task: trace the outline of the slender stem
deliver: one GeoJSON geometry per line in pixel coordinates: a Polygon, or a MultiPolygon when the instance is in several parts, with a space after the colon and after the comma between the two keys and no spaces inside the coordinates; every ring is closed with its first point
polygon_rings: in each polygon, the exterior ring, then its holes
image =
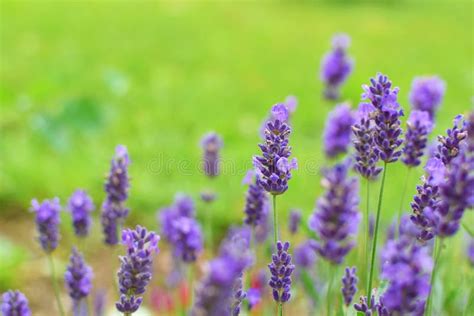
{"type": "Polygon", "coordinates": [[[283,305],[282,303],[278,303],[278,314],[279,316],[283,316],[283,305]]]}
{"type": "Polygon", "coordinates": [[[367,286],[368,270],[368,265],[370,246],[369,247],[370,239],[370,187],[370,183],[369,178],[366,178],[366,215],[365,213],[366,220],[366,224],[365,245],[365,284],[363,284],[367,286]]]}
{"type": "Polygon", "coordinates": [[[332,285],[334,277],[333,268],[331,263],[328,263],[328,283],[326,299],[327,315],[328,316],[330,315],[331,307],[331,295],[332,285]]]}
{"type": "Polygon", "coordinates": [[[55,279],[55,267],[51,252],[46,256],[49,258],[49,262],[51,271],[51,278],[52,284],[54,291],[57,304],[60,315],[63,316],[65,315],[63,307],[61,302],[59,289],[55,279]]]}
{"type": "Polygon", "coordinates": [[[410,177],[411,167],[408,167],[407,169],[407,173],[405,179],[402,191],[402,193],[400,201],[400,205],[398,215],[397,223],[397,227],[395,231],[395,235],[398,236],[398,232],[400,227],[401,218],[403,209],[404,201],[407,189],[408,183],[408,181],[410,177]]]}
{"type": "Polygon", "coordinates": [[[369,279],[367,289],[368,305],[370,308],[371,300],[370,300],[372,285],[373,277],[375,262],[375,257],[377,245],[378,230],[379,226],[380,214],[382,203],[383,193],[386,174],[387,168],[387,164],[385,161],[384,165],[381,185],[379,194],[376,218],[374,230],[374,234],[372,246],[371,257],[371,263],[369,273],[369,279]]]}
{"type": "Polygon", "coordinates": [[[274,228],[274,240],[275,246],[277,242],[279,237],[278,228],[278,219],[276,207],[276,195],[273,195],[273,208],[274,228]]]}
{"type": "Polygon", "coordinates": [[[427,311],[426,315],[431,315],[432,303],[432,296],[435,278],[436,278],[436,274],[439,264],[439,260],[441,252],[442,252],[444,239],[435,238],[435,246],[434,251],[435,259],[430,281],[431,287],[430,291],[428,295],[426,306],[426,311],[427,311]]]}

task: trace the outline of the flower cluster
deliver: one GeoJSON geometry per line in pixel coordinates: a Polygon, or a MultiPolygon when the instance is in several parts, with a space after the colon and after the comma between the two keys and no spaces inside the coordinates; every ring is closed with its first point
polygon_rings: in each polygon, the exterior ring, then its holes
{"type": "Polygon", "coordinates": [[[232,316],[237,316],[240,314],[242,302],[246,298],[247,294],[243,289],[243,285],[242,276],[241,274],[234,283],[233,288],[233,301],[231,306],[231,310],[232,316]]]}
{"type": "Polygon", "coordinates": [[[31,203],[32,207],[32,211],[36,213],[36,224],[39,235],[38,239],[44,251],[50,253],[57,248],[60,236],[58,226],[60,222],[60,218],[59,214],[61,209],[59,198],[55,198],[50,200],[44,200],[41,204],[34,198],[31,203]]]}
{"type": "Polygon", "coordinates": [[[388,77],[379,73],[375,78],[371,78],[371,86],[363,85],[364,92],[361,98],[369,100],[371,105],[376,109],[373,117],[375,125],[374,140],[378,148],[380,159],[386,163],[396,162],[402,153],[399,148],[403,141],[400,137],[402,133],[400,117],[404,115],[397,100],[398,96],[398,88],[391,89],[392,84],[388,77]]]}
{"type": "Polygon", "coordinates": [[[428,113],[429,112],[414,110],[416,111],[412,111],[407,121],[407,129],[404,147],[403,150],[403,156],[401,160],[407,165],[411,167],[415,167],[421,164],[421,160],[420,159],[423,155],[424,150],[427,146],[428,136],[434,126],[428,113]]]}
{"type": "Polygon", "coordinates": [[[141,295],[145,292],[146,287],[150,281],[152,276],[153,255],[158,252],[158,242],[161,238],[153,232],[149,232],[141,226],[137,226],[135,230],[125,229],[122,234],[122,241],[126,249],[126,255],[120,257],[121,264],[120,269],[117,274],[119,282],[119,289],[121,294],[120,299],[116,304],[117,310],[123,313],[134,313],[141,305],[142,299],[141,295]]]}
{"type": "Polygon", "coordinates": [[[435,113],[441,102],[444,96],[445,90],[445,84],[443,80],[436,76],[427,76],[425,77],[417,77],[413,80],[409,98],[413,108],[415,110],[425,111],[429,113],[430,118],[434,118],[435,113]]]}
{"type": "Polygon", "coordinates": [[[31,312],[28,303],[28,301],[24,294],[19,291],[9,291],[2,294],[1,307],[2,315],[7,316],[30,316],[31,312]]]}
{"type": "Polygon", "coordinates": [[[109,174],[105,184],[105,189],[107,196],[102,206],[101,221],[105,238],[105,242],[109,245],[115,245],[119,242],[118,237],[118,231],[123,223],[128,214],[129,210],[125,207],[124,203],[128,196],[129,185],[128,168],[130,161],[126,147],[122,145],[118,145],[115,150],[115,156],[112,160],[109,174]]]}
{"type": "Polygon", "coordinates": [[[357,291],[357,285],[358,279],[356,273],[356,268],[354,267],[351,268],[347,267],[345,269],[345,273],[342,279],[342,283],[343,287],[341,289],[345,305],[348,306],[350,305],[354,296],[357,291]]]}
{"type": "Polygon", "coordinates": [[[270,279],[269,284],[272,289],[272,292],[274,300],[279,303],[285,303],[290,299],[291,295],[291,275],[296,267],[291,263],[291,255],[288,253],[290,245],[289,242],[282,243],[281,241],[278,241],[276,247],[277,245],[277,252],[272,255],[272,262],[268,265],[271,275],[270,279]]]}
{"type": "Polygon", "coordinates": [[[375,179],[382,170],[382,168],[376,166],[379,159],[378,149],[375,145],[374,136],[375,129],[371,117],[375,110],[375,109],[371,104],[363,103],[359,105],[356,115],[356,123],[352,126],[353,138],[353,143],[355,151],[355,163],[354,168],[360,175],[368,179],[375,179]]]}
{"type": "Polygon", "coordinates": [[[92,270],[85,262],[82,256],[75,247],[72,249],[72,253],[70,257],[70,262],[66,270],[64,277],[66,286],[68,290],[70,296],[73,300],[75,304],[78,304],[80,300],[88,296],[91,290],[92,286],[91,280],[92,278],[92,270]]]}
{"type": "Polygon", "coordinates": [[[453,121],[453,127],[446,131],[446,136],[438,135],[438,143],[436,157],[440,159],[445,165],[449,165],[452,159],[453,159],[460,153],[461,147],[462,142],[466,139],[467,135],[466,124],[463,120],[463,116],[458,114],[453,121]]]}
{"type": "Polygon", "coordinates": [[[353,60],[347,56],[347,49],[350,44],[350,39],[348,35],[344,34],[336,34],[332,40],[332,51],[325,55],[322,61],[320,77],[325,85],[324,97],[327,99],[334,100],[338,99],[340,96],[339,88],[345,81],[351,72],[353,67],[353,60]]]}
{"type": "Polygon", "coordinates": [[[71,213],[75,232],[76,235],[82,237],[87,236],[90,228],[91,222],[91,218],[90,214],[94,209],[94,205],[92,200],[86,192],[78,189],[72,195],[69,200],[68,204],[68,208],[71,213]]]}
{"type": "Polygon", "coordinates": [[[249,185],[246,197],[245,211],[245,215],[244,223],[253,227],[261,225],[266,218],[266,214],[268,213],[268,197],[266,192],[261,186],[257,184],[256,179],[254,181],[254,170],[248,172],[244,179],[243,183],[249,185]]]}
{"type": "Polygon", "coordinates": [[[292,209],[289,215],[288,228],[291,234],[293,234],[293,235],[297,233],[301,220],[302,214],[301,216],[301,211],[297,209],[292,209]]]}
{"type": "Polygon", "coordinates": [[[291,177],[291,170],[297,168],[297,163],[294,157],[290,162],[289,158],[291,154],[291,148],[288,144],[288,138],[292,130],[285,121],[288,117],[288,112],[285,106],[275,105],[272,110],[283,112],[282,113],[274,115],[275,119],[267,121],[265,132],[265,142],[259,145],[262,152],[262,156],[254,156],[253,161],[257,178],[257,183],[267,191],[273,195],[278,195],[284,193],[288,188],[288,182],[291,177]]]}
{"type": "Polygon", "coordinates": [[[336,264],[340,264],[347,253],[353,248],[355,244],[350,237],[357,233],[360,216],[358,209],[359,200],[358,195],[358,180],[355,178],[349,178],[348,175],[350,164],[349,160],[336,165],[333,168],[324,170],[322,185],[326,190],[324,194],[317,202],[316,208],[315,212],[311,215],[309,224],[311,229],[315,231],[319,236],[321,240],[313,242],[315,248],[320,255],[331,262],[336,264]]]}
{"type": "Polygon", "coordinates": [[[201,142],[201,146],[203,150],[203,170],[206,176],[211,178],[216,177],[219,173],[219,153],[223,145],[222,139],[217,133],[213,132],[209,132],[202,137],[201,142]]]}
{"type": "Polygon", "coordinates": [[[330,112],[327,120],[323,138],[325,154],[330,158],[336,157],[339,154],[345,153],[351,141],[351,129],[355,119],[350,107],[349,103],[342,103],[334,108],[334,110],[330,112]]]}

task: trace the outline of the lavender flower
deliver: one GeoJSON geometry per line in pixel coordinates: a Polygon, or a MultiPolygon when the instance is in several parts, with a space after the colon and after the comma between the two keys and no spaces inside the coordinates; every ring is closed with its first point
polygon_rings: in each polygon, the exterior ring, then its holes
{"type": "Polygon", "coordinates": [[[376,166],[379,159],[378,150],[376,146],[375,147],[374,134],[375,130],[371,118],[373,112],[374,114],[375,109],[371,104],[361,103],[357,112],[356,123],[352,126],[353,138],[353,142],[355,150],[355,163],[354,168],[360,175],[368,179],[375,179],[382,170],[382,168],[376,166]]]}
{"type": "Polygon", "coordinates": [[[348,147],[351,141],[351,134],[352,126],[354,123],[355,118],[348,103],[343,103],[336,106],[332,112],[330,112],[327,120],[323,138],[325,154],[330,158],[334,158],[339,154],[347,152],[348,147]]]}
{"type": "Polygon", "coordinates": [[[336,34],[332,40],[332,51],[325,55],[322,61],[320,78],[324,82],[325,86],[324,97],[330,100],[334,100],[340,97],[339,87],[343,84],[352,70],[353,66],[353,60],[347,56],[347,49],[350,44],[350,39],[348,35],[344,34],[336,34]]]}
{"type": "Polygon", "coordinates": [[[120,269],[117,274],[119,279],[120,301],[116,303],[117,310],[123,313],[134,313],[141,305],[142,299],[139,295],[143,294],[152,277],[153,254],[158,252],[158,242],[161,238],[153,232],[149,232],[141,226],[137,226],[135,230],[125,229],[122,233],[122,240],[127,251],[126,255],[120,257],[121,265],[120,269]]]}
{"type": "Polygon", "coordinates": [[[357,291],[357,285],[358,279],[356,273],[356,268],[354,267],[351,268],[347,267],[345,269],[345,274],[342,279],[342,283],[343,285],[342,289],[341,289],[345,305],[348,306],[350,305],[354,296],[357,291]]]}
{"type": "Polygon", "coordinates": [[[458,114],[453,121],[453,128],[446,130],[446,136],[438,136],[438,140],[437,153],[434,155],[441,160],[445,165],[449,165],[452,159],[453,159],[459,154],[461,145],[463,143],[467,136],[466,124],[463,121],[463,116],[458,114]]]}
{"type": "Polygon", "coordinates": [[[87,236],[91,223],[91,218],[90,214],[94,209],[94,205],[91,199],[85,191],[78,189],[72,195],[69,200],[69,204],[68,208],[71,213],[73,221],[74,230],[76,235],[82,237],[87,236]]]}
{"type": "Polygon", "coordinates": [[[203,168],[205,175],[211,178],[216,177],[219,173],[219,158],[220,160],[219,152],[223,145],[222,139],[217,133],[213,132],[209,132],[203,136],[201,140],[201,146],[204,152],[203,155],[203,168]]]}
{"type": "Polygon", "coordinates": [[[118,242],[118,231],[127,216],[129,211],[124,204],[128,196],[129,185],[128,168],[130,161],[126,147],[122,145],[117,145],[115,152],[115,157],[112,159],[111,164],[110,172],[105,184],[105,190],[107,194],[107,197],[102,206],[101,222],[102,224],[106,244],[111,245],[116,245],[118,242]]]}
{"type": "Polygon", "coordinates": [[[440,104],[444,96],[445,90],[445,82],[437,76],[428,76],[426,77],[417,77],[413,80],[409,98],[412,105],[413,109],[428,112],[431,119],[433,119],[436,111],[440,104]]]}
{"type": "Polygon", "coordinates": [[[253,170],[248,172],[243,182],[249,185],[246,197],[245,214],[246,216],[244,220],[245,224],[249,225],[253,227],[262,224],[266,217],[266,213],[268,213],[268,197],[266,192],[254,179],[255,172],[253,170]]]}
{"type": "Polygon", "coordinates": [[[373,117],[375,123],[374,136],[374,140],[379,152],[380,159],[386,163],[396,162],[402,153],[398,148],[403,142],[400,137],[402,133],[400,117],[404,115],[397,100],[398,88],[391,89],[392,84],[388,77],[379,73],[375,78],[371,78],[371,86],[363,85],[364,92],[362,95],[362,99],[368,99],[375,110],[373,117]]]}
{"type": "Polygon", "coordinates": [[[375,300],[375,296],[371,294],[370,306],[370,308],[368,303],[367,296],[362,296],[360,297],[359,304],[354,304],[354,306],[355,310],[359,312],[364,313],[365,316],[373,316],[376,311],[377,306],[376,305],[375,300]]]}
{"type": "Polygon", "coordinates": [[[422,157],[425,148],[426,148],[428,139],[427,138],[433,127],[433,124],[430,117],[428,112],[424,111],[420,111],[414,110],[410,115],[407,121],[407,130],[403,152],[403,158],[401,159],[407,166],[414,167],[418,166],[421,162],[420,157],[422,157]]]}
{"type": "Polygon", "coordinates": [[[11,290],[3,293],[1,307],[2,315],[7,316],[30,316],[31,312],[28,305],[28,301],[25,295],[19,291],[13,291],[11,290]]]}
{"type": "Polygon", "coordinates": [[[289,230],[292,235],[296,234],[301,221],[301,211],[297,209],[293,209],[290,211],[288,224],[289,226],[289,230]]]}
{"type": "Polygon", "coordinates": [[[432,260],[428,253],[428,249],[410,241],[410,239],[402,236],[398,241],[389,241],[384,248],[382,252],[382,261],[383,263],[381,277],[389,282],[388,288],[383,295],[383,303],[391,315],[422,315],[424,310],[425,302],[430,290],[430,276],[433,264],[432,260]]]}
{"type": "Polygon", "coordinates": [[[360,215],[358,211],[358,180],[355,178],[348,178],[348,173],[350,165],[349,160],[336,165],[331,169],[324,170],[324,176],[321,182],[326,191],[324,195],[317,201],[317,208],[310,218],[309,224],[311,229],[319,234],[320,241],[313,241],[313,245],[318,253],[323,257],[333,263],[340,264],[343,260],[346,254],[354,247],[355,243],[350,237],[356,235],[360,219],[360,215]]]}
{"type": "Polygon", "coordinates": [[[39,235],[38,239],[42,247],[45,252],[50,253],[57,248],[60,237],[58,227],[60,220],[59,214],[61,209],[59,198],[54,198],[50,200],[44,200],[41,204],[34,198],[31,203],[32,207],[32,211],[36,213],[36,225],[39,235]]]}
{"type": "Polygon", "coordinates": [[[283,103],[279,103],[272,107],[268,116],[264,121],[261,126],[260,130],[260,134],[261,138],[265,138],[266,133],[265,132],[268,121],[277,119],[288,124],[291,116],[296,110],[298,104],[297,97],[289,95],[283,103]]]}
{"type": "Polygon", "coordinates": [[[201,200],[206,203],[210,203],[214,201],[216,198],[217,197],[215,193],[213,192],[208,191],[204,191],[200,193],[201,200]]]}
{"type": "Polygon", "coordinates": [[[272,255],[272,262],[268,265],[271,275],[272,275],[269,284],[272,289],[273,298],[277,302],[281,304],[287,302],[291,297],[291,275],[295,268],[295,267],[291,262],[291,256],[288,252],[290,246],[289,242],[282,243],[281,241],[277,241],[277,252],[272,255]]]}
{"type": "MultiPolygon", "coordinates": [[[[288,144],[288,138],[291,132],[290,126],[280,119],[285,115],[280,114],[276,119],[267,121],[265,132],[265,143],[258,145],[262,151],[262,156],[254,156],[253,161],[257,177],[257,183],[267,191],[273,195],[278,195],[284,193],[288,188],[288,182],[291,177],[291,170],[297,168],[297,163],[294,157],[290,162],[288,159],[291,154],[291,148],[288,144]]],[[[281,105],[275,105],[273,109],[281,108],[281,105]]]]}
{"type": "Polygon", "coordinates": [[[250,311],[257,305],[261,302],[262,296],[262,292],[260,288],[256,288],[252,287],[247,292],[248,310],[250,311]]]}
{"type": "Polygon", "coordinates": [[[231,307],[232,316],[237,316],[240,314],[242,301],[246,298],[247,293],[243,290],[242,275],[240,275],[240,277],[234,282],[233,291],[233,301],[231,307]]]}
{"type": "Polygon", "coordinates": [[[313,267],[317,259],[316,254],[313,250],[312,244],[311,241],[306,241],[295,248],[294,255],[294,259],[295,265],[309,269],[313,267]]]}
{"type": "Polygon", "coordinates": [[[82,299],[88,296],[91,290],[92,286],[91,280],[92,276],[92,269],[85,263],[83,258],[76,248],[74,247],[71,254],[70,259],[70,263],[67,268],[64,276],[65,280],[66,287],[68,291],[69,295],[73,301],[73,305],[74,315],[84,315],[84,311],[86,310],[84,303],[82,299]]]}

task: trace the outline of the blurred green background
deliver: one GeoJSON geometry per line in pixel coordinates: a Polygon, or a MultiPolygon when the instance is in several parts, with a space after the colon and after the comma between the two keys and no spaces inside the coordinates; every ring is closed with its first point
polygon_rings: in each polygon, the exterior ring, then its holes
{"type": "MultiPolygon", "coordinates": [[[[88,189],[98,206],[104,198],[103,181],[116,145],[125,144],[130,150],[132,183],[129,202],[132,212],[131,222],[153,222],[156,210],[172,201],[175,192],[186,192],[196,197],[204,188],[214,188],[220,197],[211,209],[221,230],[230,223],[238,223],[242,217],[245,189],[241,184],[242,177],[251,164],[251,156],[258,153],[259,129],[271,106],[291,94],[298,98],[298,108],[292,119],[294,131],[291,138],[294,156],[299,159],[300,169],[294,172],[288,192],[278,199],[279,207],[284,214],[291,207],[300,207],[309,215],[320,192],[318,169],[325,164],[321,149],[321,141],[325,118],[334,105],[321,99],[322,86],[319,77],[320,59],[330,47],[331,36],[336,32],[346,32],[353,38],[349,53],[355,60],[355,70],[343,88],[343,98],[356,106],[360,100],[361,86],[379,71],[387,74],[400,89],[400,104],[409,112],[408,93],[414,75],[439,74],[447,82],[447,93],[438,114],[433,138],[450,126],[453,116],[470,110],[474,84],[473,68],[473,1],[356,1],[196,2],[172,1],[159,3],[150,1],[119,2],[99,1],[76,2],[1,1],[0,22],[1,61],[0,76],[0,214],[3,227],[21,217],[31,222],[33,217],[27,213],[30,199],[59,196],[64,203],[75,188],[88,189]],[[200,137],[209,130],[220,132],[226,144],[222,152],[224,173],[211,184],[200,171],[200,137]]],[[[402,184],[407,172],[399,162],[388,169],[383,221],[386,225],[398,210],[402,184]]],[[[406,200],[414,193],[417,180],[422,173],[420,169],[411,174],[406,200]]]]}

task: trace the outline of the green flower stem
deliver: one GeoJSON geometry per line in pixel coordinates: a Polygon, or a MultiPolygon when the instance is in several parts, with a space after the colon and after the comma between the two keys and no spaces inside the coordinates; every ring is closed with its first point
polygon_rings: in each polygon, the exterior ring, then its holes
{"type": "Polygon", "coordinates": [[[274,222],[273,220],[274,236],[274,242],[276,246],[279,237],[278,228],[278,217],[276,207],[276,195],[273,195],[273,214],[274,222]]]}
{"type": "Polygon", "coordinates": [[[50,252],[47,256],[49,260],[50,267],[51,273],[51,278],[52,284],[54,291],[57,304],[60,315],[63,316],[65,315],[62,303],[61,302],[59,289],[55,279],[55,268],[53,258],[51,253],[50,252]]]}
{"type": "Polygon", "coordinates": [[[365,278],[365,284],[363,285],[367,286],[368,280],[368,265],[369,257],[370,245],[369,247],[370,239],[370,216],[369,218],[370,210],[370,182],[368,178],[366,178],[366,215],[365,213],[366,220],[366,224],[365,245],[365,275],[364,280],[365,278]]]}
{"type": "Polygon", "coordinates": [[[328,264],[328,283],[326,299],[327,316],[331,315],[330,314],[331,308],[331,294],[332,286],[334,278],[334,272],[332,264],[329,261],[328,264]]]}
{"type": "Polygon", "coordinates": [[[435,236],[435,244],[434,251],[433,255],[435,256],[434,264],[432,272],[430,281],[431,287],[430,291],[428,295],[426,306],[426,311],[427,311],[426,315],[431,315],[432,305],[432,296],[436,274],[439,264],[440,255],[442,251],[443,247],[444,239],[436,238],[435,236]]]}
{"type": "Polygon", "coordinates": [[[411,171],[412,168],[410,167],[407,168],[407,173],[405,179],[402,191],[402,193],[400,201],[400,205],[398,214],[397,225],[395,232],[395,236],[398,236],[398,233],[400,225],[403,208],[405,196],[407,191],[408,181],[410,177],[411,171]]]}
{"type": "Polygon", "coordinates": [[[377,211],[374,232],[374,236],[372,246],[371,259],[371,263],[369,273],[369,279],[367,289],[368,305],[370,308],[370,300],[372,285],[374,271],[375,261],[375,257],[377,245],[378,230],[379,226],[380,214],[382,203],[383,194],[384,186],[386,175],[387,168],[387,164],[385,161],[384,165],[381,185],[379,194],[377,211]]]}
{"type": "Polygon", "coordinates": [[[283,316],[283,305],[282,303],[278,303],[278,314],[279,316],[283,316]]]}

